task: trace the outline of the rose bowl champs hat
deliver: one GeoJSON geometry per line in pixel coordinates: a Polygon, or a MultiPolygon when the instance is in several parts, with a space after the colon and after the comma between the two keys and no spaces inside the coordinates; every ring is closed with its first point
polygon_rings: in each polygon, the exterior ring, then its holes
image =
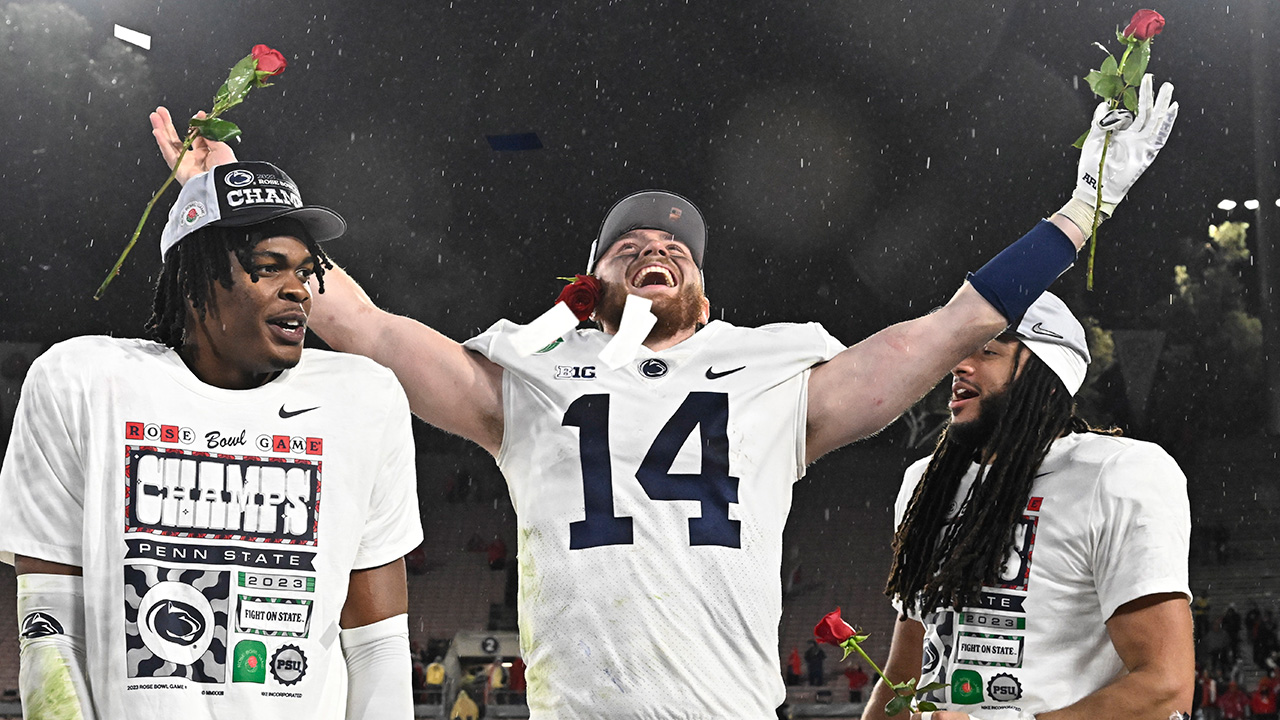
{"type": "Polygon", "coordinates": [[[1082,385],[1091,358],[1088,350],[1084,328],[1061,299],[1049,292],[1044,292],[1030,307],[1013,333],[1061,379],[1073,397],[1082,385]]]}
{"type": "Polygon", "coordinates": [[[598,237],[592,244],[586,272],[590,274],[599,260],[621,235],[636,229],[655,229],[670,233],[674,238],[687,246],[697,267],[702,268],[706,242],[706,227],[702,214],[688,199],[670,192],[655,190],[648,190],[626,196],[613,205],[602,223],[598,237]]]}
{"type": "Polygon", "coordinates": [[[283,217],[289,217],[299,221],[316,242],[337,238],[345,232],[346,223],[337,213],[324,207],[304,205],[296,184],[279,168],[268,162],[250,161],[220,165],[207,172],[191,178],[183,187],[171,211],[161,237],[161,258],[183,238],[201,228],[210,225],[241,227],[255,225],[283,217]]]}

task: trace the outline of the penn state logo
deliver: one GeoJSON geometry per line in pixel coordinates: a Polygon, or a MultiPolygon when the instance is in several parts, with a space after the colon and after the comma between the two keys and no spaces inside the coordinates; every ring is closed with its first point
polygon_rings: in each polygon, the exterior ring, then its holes
{"type": "Polygon", "coordinates": [[[182,646],[193,645],[204,633],[206,624],[198,609],[189,604],[173,600],[167,600],[156,604],[149,611],[146,622],[162,640],[182,646]]]}
{"type": "Polygon", "coordinates": [[[923,650],[922,666],[921,670],[924,675],[932,672],[936,669],[940,659],[938,649],[933,642],[928,642],[925,646],[923,650]]]}
{"type": "Polygon", "coordinates": [[[642,375],[647,378],[659,378],[664,376],[668,373],[669,368],[666,362],[660,359],[650,358],[641,362],[639,366],[639,370],[642,375]]]}
{"type": "Polygon", "coordinates": [[[988,694],[993,701],[1002,702],[1012,702],[1021,698],[1023,693],[1020,682],[1012,675],[1005,673],[998,673],[989,680],[987,687],[988,694]]]}
{"type": "Polygon", "coordinates": [[[21,623],[20,638],[25,639],[34,639],[65,633],[62,625],[51,615],[38,611],[27,614],[21,623]]]}
{"type": "Polygon", "coordinates": [[[179,665],[191,665],[205,653],[213,639],[214,611],[208,599],[198,590],[181,582],[165,581],[154,585],[140,601],[138,613],[138,632],[147,648],[159,657],[179,665]]]}
{"type": "Polygon", "coordinates": [[[256,177],[251,171],[243,169],[237,169],[229,172],[224,176],[224,183],[231,187],[244,187],[253,183],[256,177]]]}
{"type": "Polygon", "coordinates": [[[301,649],[293,645],[283,645],[272,656],[269,668],[276,681],[283,685],[289,686],[297,684],[306,674],[307,666],[307,658],[301,649]]]}

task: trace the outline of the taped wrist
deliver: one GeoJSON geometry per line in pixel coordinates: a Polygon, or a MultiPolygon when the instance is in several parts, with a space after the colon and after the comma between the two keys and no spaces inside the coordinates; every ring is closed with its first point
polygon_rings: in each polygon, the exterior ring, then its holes
{"type": "Polygon", "coordinates": [[[348,670],[347,720],[413,718],[413,706],[411,674],[412,665],[409,645],[407,614],[401,614],[371,624],[340,631],[340,641],[348,670]]]}
{"type": "Polygon", "coordinates": [[[19,684],[22,706],[27,718],[67,718],[71,720],[91,720],[95,717],[86,677],[83,578],[78,576],[45,574],[25,574],[17,576],[17,609],[20,657],[19,684]]]}
{"type": "MultiPolygon", "coordinates": [[[[1095,211],[1093,205],[1077,198],[1073,197],[1056,213],[1065,217],[1078,227],[1087,238],[1092,234],[1095,211]]],[[[1115,205],[1104,202],[1098,218],[1099,226],[1110,217],[1115,205]]]]}
{"type": "Polygon", "coordinates": [[[969,283],[1014,326],[1019,322],[1031,304],[1064,272],[1075,262],[1076,248],[1063,232],[1051,223],[1042,220],[1033,229],[989,261],[976,272],[968,274],[969,283]]]}

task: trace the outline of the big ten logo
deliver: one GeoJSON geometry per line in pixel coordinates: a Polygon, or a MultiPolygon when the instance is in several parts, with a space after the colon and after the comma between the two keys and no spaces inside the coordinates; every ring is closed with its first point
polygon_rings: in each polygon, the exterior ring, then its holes
{"type": "Polygon", "coordinates": [[[555,379],[569,379],[592,380],[596,378],[596,366],[573,366],[557,365],[555,369],[555,379]]]}
{"type": "Polygon", "coordinates": [[[125,434],[126,440],[191,445],[195,439],[195,432],[190,428],[165,424],[134,422],[126,422],[125,434]]]}
{"type": "Polygon", "coordinates": [[[136,449],[131,452],[128,476],[130,484],[127,499],[127,530],[200,537],[241,537],[311,544],[315,539],[320,482],[319,465],[297,460],[267,460],[187,455],[181,451],[136,449]]]}
{"type": "Polygon", "coordinates": [[[1038,518],[1033,516],[1023,516],[1014,527],[1007,558],[999,577],[1000,587],[1007,589],[1026,590],[1032,561],[1038,518]]]}
{"type": "Polygon", "coordinates": [[[307,437],[262,434],[256,440],[257,449],[263,452],[288,454],[323,455],[323,438],[307,437]]]}

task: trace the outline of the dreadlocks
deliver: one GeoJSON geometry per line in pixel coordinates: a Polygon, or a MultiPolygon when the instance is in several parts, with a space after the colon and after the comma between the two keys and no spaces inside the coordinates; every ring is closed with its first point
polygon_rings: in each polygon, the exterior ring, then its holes
{"type": "Polygon", "coordinates": [[[917,607],[924,613],[947,606],[961,609],[974,599],[983,585],[996,584],[1007,559],[1009,539],[1028,501],[1033,478],[1055,439],[1066,433],[1099,432],[1118,435],[1119,430],[1097,430],[1074,414],[1074,400],[1058,376],[1033,353],[1017,353],[1007,393],[1008,406],[975,459],[975,448],[957,442],[944,431],[907,508],[893,541],[894,559],[885,593],[901,600],[904,610],[917,607]],[[978,475],[961,504],[957,518],[947,525],[948,510],[956,496],[962,479],[976,459],[979,464],[978,475]],[[1019,355],[1028,356],[1024,363],[1017,360],[1019,355]],[[1026,365],[1019,376],[1017,367],[1026,365]]]}
{"type": "Polygon", "coordinates": [[[290,218],[282,218],[265,223],[241,228],[208,225],[190,234],[169,251],[161,274],[156,283],[152,314],[145,327],[148,337],[175,349],[182,345],[186,328],[187,309],[192,308],[203,321],[213,300],[215,282],[226,289],[232,288],[232,269],[227,256],[232,253],[255,284],[260,277],[253,271],[252,252],[259,242],[270,237],[286,236],[298,238],[313,256],[316,264],[314,272],[320,294],[324,292],[324,270],[332,268],[332,261],[299,222],[290,218]]]}

